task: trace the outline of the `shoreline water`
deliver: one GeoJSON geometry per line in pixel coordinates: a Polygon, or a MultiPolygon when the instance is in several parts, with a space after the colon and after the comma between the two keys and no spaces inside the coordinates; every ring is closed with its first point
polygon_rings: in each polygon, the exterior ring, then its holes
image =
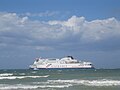
{"type": "Polygon", "coordinates": [[[6,69],[4,70],[0,70],[0,90],[36,90],[72,90],[81,90],[79,89],[86,90],[119,90],[120,88],[120,69],[91,69],[90,71],[90,69],[70,70],[37,70],[21,69],[6,69]]]}

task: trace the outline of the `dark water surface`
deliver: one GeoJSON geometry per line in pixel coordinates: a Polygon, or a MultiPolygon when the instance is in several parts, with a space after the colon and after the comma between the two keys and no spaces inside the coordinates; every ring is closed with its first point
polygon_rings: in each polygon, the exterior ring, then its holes
{"type": "Polygon", "coordinates": [[[100,69],[82,70],[77,70],[71,69],[73,70],[40,70],[36,71],[30,70],[0,70],[0,90],[120,90],[120,69],[100,69]]]}

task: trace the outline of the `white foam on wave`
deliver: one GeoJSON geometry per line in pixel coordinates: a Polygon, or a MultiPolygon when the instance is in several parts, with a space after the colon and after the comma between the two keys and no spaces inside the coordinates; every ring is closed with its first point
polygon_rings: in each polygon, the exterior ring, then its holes
{"type": "Polygon", "coordinates": [[[0,90],[8,90],[21,89],[30,89],[28,90],[33,89],[34,89],[41,88],[39,89],[48,88],[63,88],[71,86],[70,84],[68,85],[25,85],[19,84],[13,85],[3,84],[5,85],[0,85],[0,90]]]}
{"type": "Polygon", "coordinates": [[[34,86],[26,85],[2,85],[4,86],[0,86],[0,90],[8,90],[21,89],[34,89],[38,88],[38,86],[34,86]]]}
{"type": "Polygon", "coordinates": [[[19,75],[25,75],[25,73],[19,73],[19,75]]]}
{"type": "Polygon", "coordinates": [[[40,78],[44,77],[44,78],[49,76],[50,75],[47,75],[43,76],[6,76],[2,77],[4,76],[0,77],[0,79],[18,79],[31,78],[40,78]]]}
{"type": "Polygon", "coordinates": [[[0,77],[8,76],[12,76],[14,74],[12,73],[2,73],[1,72],[0,77]]]}
{"type": "Polygon", "coordinates": [[[80,80],[74,79],[72,80],[48,80],[48,82],[62,84],[63,83],[67,84],[78,85],[93,86],[120,86],[120,81],[118,80],[108,80],[104,79],[98,80],[80,80]]]}

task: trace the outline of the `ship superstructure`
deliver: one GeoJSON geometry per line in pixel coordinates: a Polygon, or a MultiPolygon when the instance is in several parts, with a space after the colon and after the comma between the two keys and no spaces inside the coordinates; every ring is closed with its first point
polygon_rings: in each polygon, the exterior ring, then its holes
{"type": "Polygon", "coordinates": [[[80,61],[75,59],[71,56],[66,56],[66,57],[59,59],[50,58],[46,59],[48,58],[44,59],[42,58],[38,58],[34,61],[33,65],[30,65],[30,69],[35,69],[33,70],[40,69],[89,69],[94,68],[91,62],[80,61]]]}

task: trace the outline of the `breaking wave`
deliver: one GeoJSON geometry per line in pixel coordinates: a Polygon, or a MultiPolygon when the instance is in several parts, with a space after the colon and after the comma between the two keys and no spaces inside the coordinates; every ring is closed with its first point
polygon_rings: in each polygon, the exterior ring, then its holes
{"type": "Polygon", "coordinates": [[[0,84],[0,90],[20,90],[18,89],[23,90],[30,90],[37,89],[42,90],[42,89],[46,90],[47,89],[51,90],[59,88],[62,89],[62,88],[66,88],[74,86],[91,86],[96,87],[94,86],[99,87],[113,86],[112,87],[116,86],[120,86],[120,81],[118,80],[109,80],[105,79],[97,80],[85,80],[73,79],[71,80],[49,80],[42,82],[31,82],[24,84],[0,84]]]}
{"type": "Polygon", "coordinates": [[[18,84],[14,85],[2,84],[4,85],[0,85],[0,90],[8,90],[21,89],[28,89],[28,90],[40,88],[42,89],[47,88],[62,88],[72,86],[70,84],[68,85],[26,85],[18,84]]]}
{"type": "Polygon", "coordinates": [[[64,83],[65,84],[80,85],[91,86],[120,86],[120,81],[118,80],[109,80],[105,79],[97,80],[80,80],[74,79],[72,80],[48,80],[48,82],[52,83],[56,83],[60,84],[64,83]]]}
{"type": "Polygon", "coordinates": [[[2,73],[1,75],[0,73],[0,77],[7,76],[12,76],[14,74],[12,73],[2,73]]]}
{"type": "Polygon", "coordinates": [[[25,73],[19,73],[19,75],[25,75],[25,73]]]}
{"type": "Polygon", "coordinates": [[[0,76],[0,80],[3,79],[18,79],[31,78],[39,78],[44,77],[44,78],[49,76],[50,75],[38,76],[8,76],[10,75],[7,76],[3,75],[5,76],[0,76]]]}

